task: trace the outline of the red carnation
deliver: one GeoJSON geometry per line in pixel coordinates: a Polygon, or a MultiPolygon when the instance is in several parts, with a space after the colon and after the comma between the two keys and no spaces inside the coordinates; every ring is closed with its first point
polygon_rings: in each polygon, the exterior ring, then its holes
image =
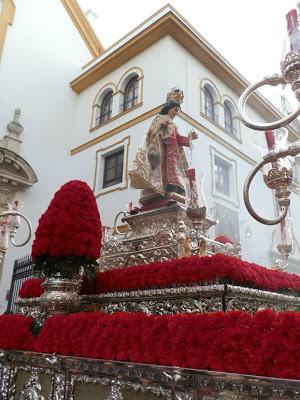
{"type": "Polygon", "coordinates": [[[22,298],[31,298],[40,297],[44,292],[44,288],[43,290],[42,284],[45,280],[41,278],[32,278],[23,282],[19,292],[19,297],[22,298]]]}
{"type": "Polygon", "coordinates": [[[103,272],[98,272],[96,276],[96,291],[99,293],[168,287],[173,285],[180,286],[198,284],[207,284],[217,281],[241,286],[250,287],[271,291],[292,291],[296,293],[300,293],[300,276],[284,272],[274,271],[255,264],[246,262],[233,257],[221,254],[216,255],[201,257],[186,257],[179,259],[174,259],[158,263],[122,268],[113,269],[103,272]]]}
{"type": "Polygon", "coordinates": [[[90,262],[94,262],[100,257],[101,239],[102,232],[100,217],[94,195],[88,185],[84,182],[75,180],[67,183],[60,188],[56,193],[47,210],[40,219],[32,249],[32,257],[36,264],[42,261],[47,263],[51,259],[52,264],[57,263],[56,259],[63,259],[65,264],[68,258],[70,263],[80,259],[77,264],[90,262]]]}
{"type": "Polygon", "coordinates": [[[216,241],[220,243],[225,244],[230,243],[228,244],[233,244],[233,241],[227,237],[225,236],[219,236],[215,238],[215,242],[216,241]]]}

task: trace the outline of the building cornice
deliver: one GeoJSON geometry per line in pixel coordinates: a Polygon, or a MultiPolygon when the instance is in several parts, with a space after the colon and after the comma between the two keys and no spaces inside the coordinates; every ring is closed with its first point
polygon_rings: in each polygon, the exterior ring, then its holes
{"type": "MultiPolygon", "coordinates": [[[[157,114],[161,110],[162,105],[160,105],[122,124],[117,127],[105,132],[102,132],[99,136],[92,139],[71,150],[71,157],[95,145],[100,143],[105,140],[112,137],[121,132],[131,127],[136,125],[141,122],[157,114]]],[[[201,123],[182,111],[180,111],[177,118],[180,118],[196,129],[202,134],[207,136],[248,163],[248,164],[252,165],[256,165],[256,161],[252,158],[247,155],[211,130],[209,129],[201,123]]]]}
{"type": "Polygon", "coordinates": [[[37,177],[33,169],[26,160],[14,152],[3,147],[0,147],[0,184],[3,185],[4,184],[12,190],[15,191],[24,190],[30,187],[38,181],[37,177]]]}
{"type": "MultiPolygon", "coordinates": [[[[232,90],[239,95],[249,86],[249,82],[244,78],[196,31],[185,21],[180,17],[176,15],[174,10],[172,9],[143,30],[132,37],[113,51],[108,51],[108,55],[102,54],[98,62],[90,67],[70,83],[73,90],[78,93],[81,92],[149,47],[164,37],[168,35],[172,37],[186,49],[206,67],[232,90]]],[[[281,113],[265,98],[260,93],[255,93],[249,99],[249,104],[262,118],[268,122],[282,117],[281,113]]],[[[298,135],[294,129],[290,127],[290,141],[298,139],[298,135]]]]}
{"type": "Polygon", "coordinates": [[[13,24],[15,12],[15,5],[13,0],[3,0],[3,3],[0,15],[0,60],[1,58],[2,53],[4,46],[5,40],[8,26],[13,24]]]}
{"type": "Polygon", "coordinates": [[[257,163],[255,160],[244,153],[236,147],[231,144],[213,131],[209,129],[201,123],[182,111],[177,115],[190,125],[201,132],[201,134],[204,134],[219,144],[245,161],[249,164],[253,166],[257,163]]]}
{"type": "Polygon", "coordinates": [[[76,0],[61,0],[61,2],[65,8],[72,20],[79,33],[86,44],[92,56],[96,57],[103,53],[104,49],[95,32],[76,0]]]}
{"type": "Polygon", "coordinates": [[[138,116],[127,122],[122,124],[115,128],[104,133],[102,133],[97,137],[94,138],[71,150],[71,156],[72,156],[90,147],[94,146],[94,145],[103,141],[121,132],[126,129],[130,128],[138,123],[143,121],[150,117],[151,117],[158,113],[161,108],[161,106],[159,106],[152,109],[145,113],[138,116]]]}

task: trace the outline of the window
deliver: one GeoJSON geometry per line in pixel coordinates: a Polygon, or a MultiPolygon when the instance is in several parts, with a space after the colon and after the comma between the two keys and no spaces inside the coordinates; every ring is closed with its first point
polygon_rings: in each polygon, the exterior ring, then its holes
{"type": "Polygon", "coordinates": [[[215,203],[214,212],[215,210],[215,214],[214,218],[220,222],[216,225],[215,230],[216,237],[220,236],[224,236],[230,239],[234,242],[240,241],[240,232],[239,215],[236,211],[226,207],[220,204],[215,203]]]}
{"type": "Polygon", "coordinates": [[[213,97],[210,91],[206,86],[204,89],[204,109],[205,115],[214,120],[215,119],[214,104],[213,97]]]}
{"type": "Polygon", "coordinates": [[[212,186],[212,195],[217,198],[220,198],[238,207],[239,207],[238,187],[237,172],[237,164],[236,160],[228,158],[217,150],[212,146],[210,146],[211,160],[212,186]]]}
{"type": "Polygon", "coordinates": [[[215,155],[214,162],[215,186],[216,191],[230,197],[231,193],[230,180],[231,169],[231,165],[221,158],[215,155]]]}
{"type": "Polygon", "coordinates": [[[106,156],[104,156],[104,167],[103,184],[103,188],[106,188],[122,182],[123,176],[123,169],[124,151],[124,147],[121,147],[123,148],[117,150],[110,154],[106,156]]]}
{"type": "Polygon", "coordinates": [[[111,116],[112,111],[112,107],[113,95],[112,91],[111,91],[105,95],[101,103],[100,111],[100,115],[96,118],[96,124],[99,125],[109,120],[111,116]]]}
{"type": "Polygon", "coordinates": [[[233,117],[232,112],[228,104],[226,102],[224,105],[224,112],[225,128],[226,132],[227,132],[232,135],[234,134],[233,117]]]}
{"type": "Polygon", "coordinates": [[[124,97],[124,101],[122,105],[121,104],[122,111],[126,111],[126,110],[131,108],[132,107],[137,103],[138,97],[138,87],[139,81],[137,76],[136,76],[130,80],[127,84],[125,88],[124,97]]]}
{"type": "Polygon", "coordinates": [[[96,197],[103,195],[114,190],[125,190],[128,186],[128,178],[127,174],[128,166],[128,158],[130,142],[130,135],[115,143],[113,143],[106,147],[99,148],[96,152],[96,158],[94,186],[94,193],[96,197]]]}

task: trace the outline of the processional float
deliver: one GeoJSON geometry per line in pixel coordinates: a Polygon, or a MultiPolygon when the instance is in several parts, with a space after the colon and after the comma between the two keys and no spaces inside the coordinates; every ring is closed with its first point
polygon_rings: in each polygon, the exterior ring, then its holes
{"type": "MultiPolygon", "coordinates": [[[[300,277],[283,272],[274,271],[240,260],[240,244],[221,243],[210,238],[208,232],[215,222],[206,216],[206,204],[197,188],[195,171],[187,167],[182,148],[198,136],[192,132],[186,137],[181,136],[173,121],[183,98],[183,92],[176,88],[169,93],[166,104],[152,122],[144,145],[138,151],[130,174],[132,186],[141,190],[141,207],[117,214],[114,232],[104,230],[103,248],[98,268],[94,273],[94,288],[79,294],[81,283],[91,271],[87,268],[97,252],[91,251],[95,236],[74,245],[69,229],[58,224],[57,208],[75,189],[75,198],[93,198],[90,209],[97,210],[96,202],[85,183],[73,181],[61,188],[41,220],[36,236],[33,252],[40,276],[28,283],[42,296],[28,294],[16,302],[20,315],[0,316],[1,329],[0,336],[0,397],[4,399],[90,399],[125,400],[130,398],[184,400],[300,399],[300,361],[298,355],[300,323],[297,311],[300,305],[300,277]],[[68,237],[69,253],[60,241],[52,235],[56,227],[68,237]],[[126,228],[124,234],[117,225],[120,215],[126,228]],[[19,330],[11,336],[15,325],[19,330]],[[68,269],[61,263],[66,260],[68,269]]],[[[300,101],[300,35],[297,12],[293,10],[287,15],[290,47],[281,65],[282,76],[275,75],[249,87],[241,96],[239,107],[242,121],[252,129],[265,131],[270,150],[249,175],[244,188],[244,198],[247,209],[256,220],[267,225],[278,224],[286,218],[290,202],[289,186],[293,180],[292,171],[285,158],[300,154],[300,147],[295,144],[285,148],[279,139],[285,135],[284,127],[300,114],[300,109],[274,123],[259,125],[249,120],[244,111],[246,101],[253,91],[264,85],[290,84],[296,96],[300,101]],[[265,184],[274,191],[280,208],[279,216],[271,221],[257,214],[249,200],[249,189],[255,175],[268,163],[270,167],[264,175],[265,184]]],[[[65,220],[73,220],[69,199],[62,211],[65,220]]],[[[90,225],[83,219],[82,223],[89,232],[90,225]]],[[[289,249],[282,249],[282,254],[289,254],[289,249]]]]}

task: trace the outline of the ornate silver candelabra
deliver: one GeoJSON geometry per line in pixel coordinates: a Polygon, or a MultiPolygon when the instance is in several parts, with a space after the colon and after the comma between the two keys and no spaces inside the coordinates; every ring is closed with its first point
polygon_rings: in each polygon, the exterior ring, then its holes
{"type": "Polygon", "coordinates": [[[32,234],[32,229],[31,224],[28,218],[21,213],[16,209],[17,205],[16,206],[17,202],[13,202],[15,203],[9,207],[12,209],[0,213],[0,237],[1,235],[0,244],[0,259],[2,259],[5,252],[6,252],[8,245],[8,238],[14,247],[21,247],[27,244],[31,238],[32,234]],[[21,218],[26,224],[28,229],[28,233],[26,238],[23,242],[19,243],[15,243],[15,238],[17,231],[20,226],[20,222],[21,218]]]}
{"type": "MultiPolygon", "coordinates": [[[[245,205],[251,216],[261,223],[268,225],[273,225],[277,224],[285,218],[290,204],[290,194],[289,187],[293,181],[293,174],[292,169],[282,165],[279,161],[288,157],[294,157],[300,153],[300,146],[292,145],[286,148],[270,151],[256,167],[252,170],[245,183],[244,188],[244,199],[245,205]],[[253,179],[259,170],[271,162],[271,168],[267,174],[264,174],[264,182],[270,189],[275,190],[275,195],[278,201],[280,208],[280,212],[277,218],[272,220],[264,218],[255,211],[252,206],[249,197],[249,190],[253,179]]],[[[280,120],[270,123],[259,124],[249,119],[245,112],[245,106],[249,96],[259,88],[266,85],[276,86],[279,85],[290,85],[296,97],[300,102],[300,32],[297,11],[292,9],[287,15],[289,40],[290,44],[288,51],[281,63],[281,75],[275,74],[264,79],[248,87],[241,96],[238,104],[240,117],[243,123],[247,126],[257,131],[268,131],[286,126],[300,115],[300,106],[290,114],[280,120]]]]}
{"type": "MultiPolygon", "coordinates": [[[[251,216],[261,223],[267,225],[274,225],[280,223],[286,234],[285,220],[290,204],[290,192],[289,188],[293,181],[293,173],[292,168],[288,161],[287,157],[294,157],[300,153],[300,146],[295,144],[287,147],[276,145],[273,149],[270,142],[268,144],[269,151],[251,172],[246,180],[243,191],[244,201],[246,207],[251,216]],[[268,172],[263,174],[264,181],[267,187],[275,191],[275,195],[280,209],[277,218],[273,219],[267,219],[259,215],[254,209],[250,201],[249,194],[250,186],[255,176],[259,170],[264,168],[267,165],[272,165],[268,172]]],[[[272,130],[280,128],[284,131],[284,127],[296,119],[300,114],[300,106],[290,114],[274,122],[261,124],[255,122],[249,119],[245,112],[245,106],[249,96],[259,88],[266,85],[273,86],[282,85],[283,87],[289,84],[297,100],[300,101],[300,42],[299,13],[295,8],[286,15],[287,21],[287,27],[289,38],[288,42],[289,46],[287,51],[281,63],[281,75],[277,74],[272,75],[248,87],[241,96],[238,105],[240,117],[243,123],[248,127],[257,131],[265,131],[266,136],[271,133],[273,135],[272,139],[274,145],[274,133],[272,130]]],[[[274,269],[283,270],[287,268],[288,258],[292,251],[292,244],[283,239],[282,242],[277,244],[277,249],[281,255],[282,260],[278,259],[275,263],[274,269]]],[[[298,10],[300,5],[298,1],[298,10]]]]}

